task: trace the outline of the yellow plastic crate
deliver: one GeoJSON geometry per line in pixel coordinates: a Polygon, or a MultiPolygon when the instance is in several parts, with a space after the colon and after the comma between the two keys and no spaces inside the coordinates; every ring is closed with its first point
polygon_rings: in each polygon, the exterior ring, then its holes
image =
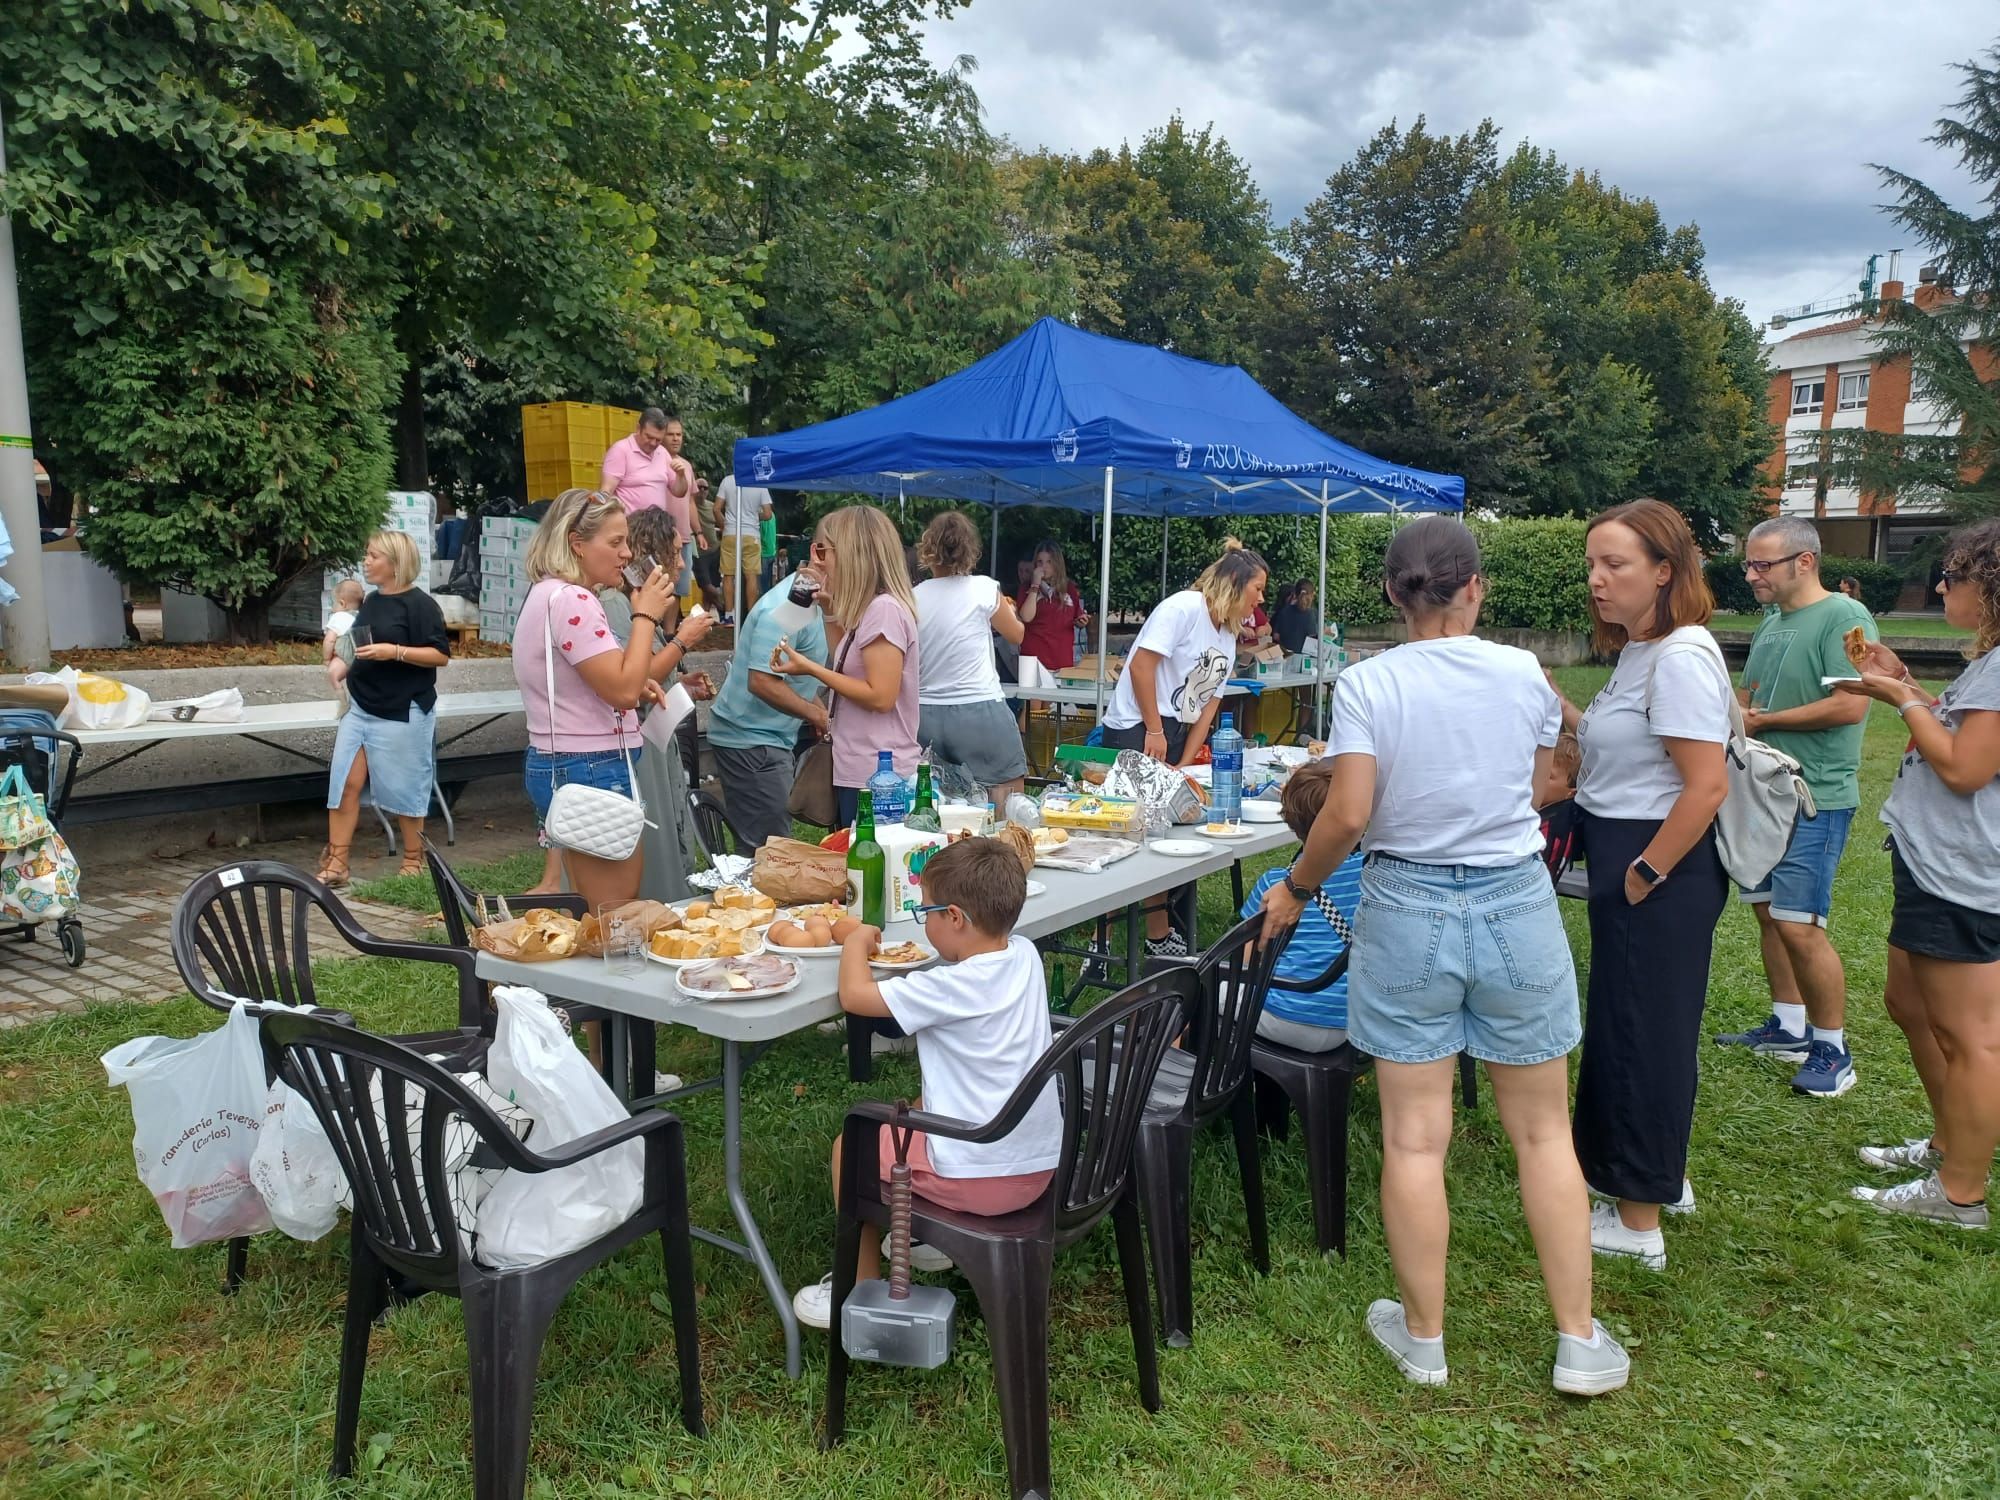
{"type": "MultiPolygon", "coordinates": [[[[553,402],[522,406],[523,453],[530,470],[530,488],[534,490],[537,473],[547,482],[548,469],[536,470],[537,465],[564,465],[570,476],[565,486],[594,484],[601,470],[602,459],[611,444],[635,430],[638,414],[636,410],[573,402],[553,402]],[[574,477],[582,467],[590,470],[587,478],[574,477]]],[[[531,493],[530,499],[546,497],[531,493]]]]}
{"type": "Polygon", "coordinates": [[[595,489],[601,474],[601,455],[586,462],[557,459],[531,459],[526,463],[527,501],[552,499],[569,488],[595,489]]]}

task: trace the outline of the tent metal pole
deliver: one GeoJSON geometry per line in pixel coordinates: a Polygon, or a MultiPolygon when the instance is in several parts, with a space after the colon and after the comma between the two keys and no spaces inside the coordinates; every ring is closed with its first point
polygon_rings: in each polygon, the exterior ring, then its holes
{"type": "Polygon", "coordinates": [[[1103,498],[1103,530],[1101,542],[1099,605],[1098,614],[1098,669],[1096,673],[1096,718],[1099,728],[1103,726],[1105,677],[1108,658],[1108,623],[1111,580],[1111,529],[1114,493],[1114,467],[1106,466],[1104,473],[1103,498]]]}
{"type": "Polygon", "coordinates": [[[1160,586],[1161,593],[1160,597],[1164,600],[1167,595],[1168,585],[1169,561],[1170,517],[1162,516],[1162,544],[1160,586]]]}
{"type": "Polygon", "coordinates": [[[1319,557],[1317,599],[1318,633],[1315,650],[1314,730],[1319,731],[1325,722],[1323,700],[1324,689],[1326,586],[1329,500],[1327,483],[1323,480],[1321,488],[1321,505],[1319,521],[1319,557]]]}

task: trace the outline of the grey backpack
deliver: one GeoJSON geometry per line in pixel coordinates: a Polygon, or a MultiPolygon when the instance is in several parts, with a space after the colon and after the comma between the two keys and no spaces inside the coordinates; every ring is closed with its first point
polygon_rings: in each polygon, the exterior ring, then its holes
{"type": "MultiPolygon", "coordinates": [[[[1817,817],[1816,805],[1795,758],[1747,734],[1741,706],[1717,648],[1712,657],[1723,674],[1731,711],[1730,737],[1724,748],[1728,790],[1715,822],[1718,850],[1725,872],[1743,888],[1759,888],[1785,855],[1800,811],[1810,818],[1817,817]]],[[[1649,715],[1653,681],[1649,671],[1647,690],[1649,715]]]]}

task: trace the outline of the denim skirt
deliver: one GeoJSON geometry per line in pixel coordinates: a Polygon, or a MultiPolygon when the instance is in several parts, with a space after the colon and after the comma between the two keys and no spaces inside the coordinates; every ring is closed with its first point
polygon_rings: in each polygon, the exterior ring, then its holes
{"type": "Polygon", "coordinates": [[[328,810],[338,808],[356,753],[365,753],[370,796],[382,811],[395,816],[423,818],[429,812],[435,781],[435,711],[427,713],[412,705],[406,720],[379,718],[352,704],[340,720],[330,764],[328,810]]]}
{"type": "Polygon", "coordinates": [[[1548,870],[1539,855],[1499,867],[1422,864],[1371,854],[1363,870],[1348,994],[1350,1038],[1359,1050],[1380,1060],[1413,1064],[1437,1061],[1464,1052],[1490,1064],[1531,1065],[1562,1057],[1579,1045],[1582,1031],[1575,969],[1548,870]]]}

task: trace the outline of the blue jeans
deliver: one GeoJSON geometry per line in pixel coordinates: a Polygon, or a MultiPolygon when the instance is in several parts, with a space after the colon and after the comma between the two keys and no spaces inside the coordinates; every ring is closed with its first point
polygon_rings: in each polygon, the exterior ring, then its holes
{"type": "Polygon", "coordinates": [[[1426,865],[1370,854],[1363,871],[1348,994],[1350,1038],[1359,1050],[1381,1060],[1418,1065],[1464,1052],[1489,1063],[1524,1067],[1562,1057],[1577,1046],[1582,1034],[1576,976],[1552,881],[1539,855],[1500,867],[1426,865]]]}
{"type": "Polygon", "coordinates": [[[1815,817],[1798,816],[1785,855],[1760,887],[1742,892],[1743,902],[1767,905],[1771,920],[1827,927],[1835,878],[1850,831],[1855,809],[1821,809],[1815,817]]]}

